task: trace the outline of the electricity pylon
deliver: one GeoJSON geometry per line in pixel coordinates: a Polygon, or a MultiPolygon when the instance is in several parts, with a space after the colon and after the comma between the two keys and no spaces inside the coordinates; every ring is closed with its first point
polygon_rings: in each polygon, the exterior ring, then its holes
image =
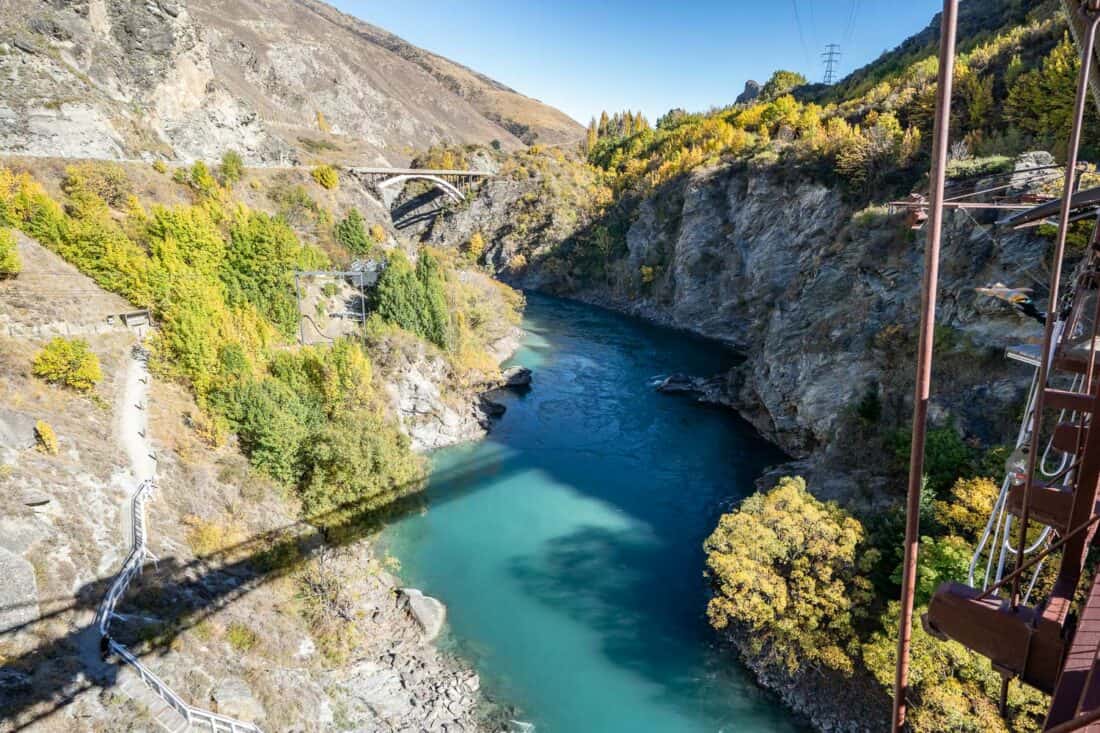
{"type": "Polygon", "coordinates": [[[826,50],[821,54],[825,65],[824,83],[831,86],[836,80],[836,74],[838,63],[841,57],[840,46],[835,43],[831,43],[826,46],[826,50]]]}

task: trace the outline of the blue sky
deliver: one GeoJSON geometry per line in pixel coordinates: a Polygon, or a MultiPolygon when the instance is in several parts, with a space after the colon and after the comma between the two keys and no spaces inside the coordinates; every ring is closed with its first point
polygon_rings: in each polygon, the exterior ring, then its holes
{"type": "Polygon", "coordinates": [[[473,68],[528,95],[557,107],[583,123],[601,110],[641,109],[652,122],[671,107],[699,110],[732,102],[749,78],[763,82],[775,68],[791,68],[819,81],[824,73],[819,54],[830,41],[842,44],[841,75],[871,60],[925,26],[942,6],[941,0],[769,0],[683,0],[676,2],[609,0],[330,0],[339,8],[390,31],[419,46],[473,68]]]}

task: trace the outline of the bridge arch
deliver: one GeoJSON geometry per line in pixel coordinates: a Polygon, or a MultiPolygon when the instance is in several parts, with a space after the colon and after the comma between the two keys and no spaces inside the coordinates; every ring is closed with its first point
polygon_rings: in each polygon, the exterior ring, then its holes
{"type": "Polygon", "coordinates": [[[447,196],[456,202],[460,202],[464,200],[463,194],[456,186],[440,177],[432,174],[422,174],[410,173],[395,176],[384,180],[376,184],[379,189],[404,186],[403,185],[411,180],[424,180],[430,182],[447,196]]]}

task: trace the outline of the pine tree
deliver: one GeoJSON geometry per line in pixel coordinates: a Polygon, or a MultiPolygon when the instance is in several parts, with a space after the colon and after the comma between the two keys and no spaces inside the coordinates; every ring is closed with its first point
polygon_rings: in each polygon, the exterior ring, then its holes
{"type": "Polygon", "coordinates": [[[441,347],[446,347],[450,339],[450,320],[446,301],[444,276],[438,260],[428,251],[422,251],[416,265],[416,276],[423,291],[423,310],[421,314],[421,330],[424,337],[441,347]]]}
{"type": "Polygon", "coordinates": [[[586,145],[585,154],[591,154],[595,147],[599,136],[596,120],[594,116],[591,120],[587,132],[586,145]]]}
{"type": "Polygon", "coordinates": [[[354,255],[365,255],[370,251],[372,243],[366,229],[365,222],[357,209],[352,208],[344,219],[338,222],[335,227],[334,234],[336,240],[354,255]]]}

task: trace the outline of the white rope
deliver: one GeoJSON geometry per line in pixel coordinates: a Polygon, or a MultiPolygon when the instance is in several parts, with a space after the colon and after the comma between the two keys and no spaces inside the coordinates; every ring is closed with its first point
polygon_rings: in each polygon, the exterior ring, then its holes
{"type": "MultiPolygon", "coordinates": [[[[1007,470],[985,526],[978,540],[968,568],[968,585],[979,587],[975,581],[976,571],[984,556],[985,562],[981,585],[982,591],[1002,581],[1010,557],[1015,558],[1020,553],[1013,547],[1012,536],[1013,517],[1007,510],[1007,500],[1013,483],[1011,474],[1007,470]]],[[[1016,451],[1031,443],[1031,428],[1040,387],[1037,368],[1029,390],[1025,411],[1017,435],[1015,446],[1016,451]]],[[[1072,458],[1070,454],[1063,452],[1057,470],[1050,470],[1047,466],[1051,454],[1054,449],[1052,435],[1038,463],[1040,473],[1049,477],[1064,473],[1063,486],[1072,483],[1072,471],[1065,472],[1072,458]]],[[[1035,541],[1024,549],[1024,557],[1033,554],[1048,545],[1053,534],[1052,528],[1045,526],[1035,541]]],[[[1061,338],[1065,325],[1064,321],[1057,321],[1054,327],[1047,360],[1052,360],[1055,349],[1061,338]]],[[[1040,561],[1032,573],[1025,596],[1025,603],[1034,588],[1044,563],[1040,561]]],[[[1070,389],[1077,390],[1082,386],[1084,377],[1076,376],[1070,389]]],[[[1067,411],[1063,410],[1059,416],[1059,422],[1064,420],[1067,411]]],[[[1076,414],[1072,412],[1070,420],[1076,420],[1076,414]]]]}

